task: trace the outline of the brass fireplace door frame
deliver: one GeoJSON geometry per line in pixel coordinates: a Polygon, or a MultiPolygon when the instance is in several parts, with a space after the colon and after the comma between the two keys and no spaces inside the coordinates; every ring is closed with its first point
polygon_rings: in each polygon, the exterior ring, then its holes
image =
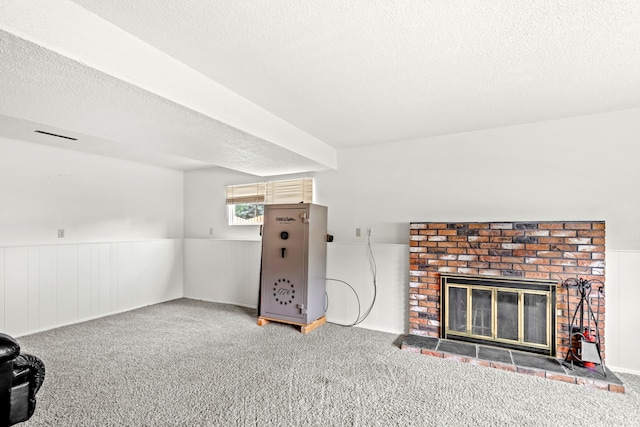
{"type": "Polygon", "coordinates": [[[555,282],[520,279],[507,279],[499,277],[483,277],[442,275],[441,280],[441,334],[442,338],[480,343],[552,356],[556,357],[556,320],[555,312],[556,286],[555,282]],[[525,295],[541,295],[546,297],[546,344],[525,341],[525,306],[524,299],[525,295]],[[509,292],[517,294],[518,328],[516,340],[498,337],[498,292],[509,292]],[[473,299],[472,295],[474,290],[478,290],[491,292],[491,336],[475,334],[473,332],[473,299]],[[449,292],[451,288],[466,289],[466,327],[464,332],[451,330],[449,323],[450,317],[448,312],[449,306],[449,292]]]}

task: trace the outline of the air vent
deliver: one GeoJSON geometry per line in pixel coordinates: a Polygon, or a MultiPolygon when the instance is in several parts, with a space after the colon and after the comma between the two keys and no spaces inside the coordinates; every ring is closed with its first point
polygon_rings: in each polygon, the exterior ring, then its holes
{"type": "Polygon", "coordinates": [[[34,132],[47,135],[65,139],[77,141],[77,138],[70,137],[62,135],[52,133],[39,130],[35,130],[34,132]]]}

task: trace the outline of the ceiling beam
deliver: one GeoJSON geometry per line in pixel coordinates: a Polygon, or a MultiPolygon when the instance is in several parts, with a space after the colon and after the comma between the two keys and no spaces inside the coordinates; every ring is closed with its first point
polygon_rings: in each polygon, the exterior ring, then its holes
{"type": "Polygon", "coordinates": [[[0,2],[0,29],[76,62],[134,86],[245,133],[249,143],[258,139],[275,146],[274,154],[286,150],[303,157],[318,165],[318,169],[335,169],[337,165],[336,149],[294,126],[200,73],[72,2],[64,0],[32,1],[22,1],[0,2]]]}

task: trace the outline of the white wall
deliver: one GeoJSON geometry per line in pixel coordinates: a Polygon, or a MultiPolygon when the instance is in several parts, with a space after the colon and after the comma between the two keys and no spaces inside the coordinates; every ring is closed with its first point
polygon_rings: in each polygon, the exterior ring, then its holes
{"type": "Polygon", "coordinates": [[[179,171],[25,142],[0,138],[0,330],[13,335],[21,335],[181,297],[183,289],[183,173],[179,171]],[[65,238],[58,238],[58,228],[65,228],[65,238]]]}
{"type": "MultiPolygon", "coordinates": [[[[411,221],[433,221],[606,220],[607,255],[614,251],[640,251],[640,198],[634,193],[640,174],[634,154],[640,132],[640,109],[410,141],[339,150],[338,169],[315,174],[316,202],[328,206],[328,231],[336,240],[329,246],[338,256],[329,256],[327,270],[345,280],[366,276],[369,266],[356,257],[354,262],[345,264],[341,261],[349,257],[349,244],[366,249],[366,233],[357,239],[354,228],[373,228],[372,240],[375,247],[385,244],[407,245],[411,221]]],[[[254,181],[254,177],[211,170],[185,172],[185,221],[206,230],[210,227],[224,239],[253,239],[257,231],[227,226],[223,200],[225,185],[254,181]],[[217,207],[203,203],[204,198],[218,198],[217,207]]],[[[607,278],[607,319],[619,319],[607,324],[608,335],[615,336],[625,324],[637,325],[640,312],[628,307],[628,301],[637,301],[640,297],[628,277],[637,277],[633,262],[623,262],[617,267],[624,282],[620,285],[612,275],[607,278]],[[620,287],[626,296],[620,300],[613,294],[620,287]]],[[[378,298],[376,311],[394,313],[386,328],[376,321],[369,327],[405,332],[406,308],[408,262],[406,266],[407,275],[396,274],[387,283],[394,297],[378,298]]],[[[638,353],[608,342],[607,353],[613,365],[623,369],[640,370],[622,355],[638,353]]],[[[352,305],[346,304],[337,311],[329,312],[335,321],[353,319],[352,305]]],[[[381,271],[395,271],[397,259],[384,256],[378,260],[381,271]]],[[[189,230],[189,237],[204,238],[201,230],[189,230]]],[[[367,279],[355,279],[360,283],[365,294],[367,279]]]]}
{"type": "Polygon", "coordinates": [[[316,174],[317,202],[329,207],[329,231],[337,241],[356,242],[355,227],[372,227],[375,242],[406,243],[409,235],[408,224],[413,221],[435,221],[606,220],[608,249],[640,249],[640,200],[635,189],[640,179],[640,170],[635,154],[640,134],[640,109],[623,112],[555,121],[395,143],[339,150],[339,169],[316,174]]]}
{"type": "Polygon", "coordinates": [[[222,168],[207,168],[184,172],[184,238],[200,238],[260,240],[259,226],[229,226],[227,217],[226,194],[226,186],[263,181],[263,178],[222,168]]]}
{"type": "MultiPolygon", "coordinates": [[[[372,227],[374,243],[407,244],[409,232],[408,224],[413,221],[476,221],[605,220],[607,224],[607,249],[640,250],[640,200],[633,191],[634,185],[640,181],[640,171],[634,155],[640,130],[640,109],[401,142],[339,150],[339,169],[314,174],[316,202],[329,208],[328,227],[337,242],[365,243],[365,233],[357,239],[354,229],[372,227]]],[[[259,240],[258,226],[228,226],[224,201],[226,185],[258,181],[262,178],[218,168],[185,172],[185,237],[259,240]]]]}
{"type": "Polygon", "coordinates": [[[232,226],[228,225],[226,199],[226,186],[249,183],[306,177],[313,174],[294,174],[286,176],[273,176],[266,178],[229,170],[224,168],[205,168],[196,170],[186,171],[184,175],[184,232],[185,238],[190,238],[252,240],[256,241],[261,239],[259,232],[259,226],[255,225],[232,226]]]}
{"type": "Polygon", "coordinates": [[[183,173],[179,171],[26,142],[0,138],[0,247],[8,246],[79,243],[84,242],[107,242],[150,239],[181,238],[183,233],[183,173]],[[65,229],[65,238],[59,240],[56,233],[59,228],[65,229]]]}

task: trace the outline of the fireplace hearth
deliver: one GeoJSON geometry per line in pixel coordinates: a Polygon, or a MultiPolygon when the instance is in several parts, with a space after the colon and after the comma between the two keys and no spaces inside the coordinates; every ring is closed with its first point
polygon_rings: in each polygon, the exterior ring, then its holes
{"type": "Polygon", "coordinates": [[[542,355],[459,341],[413,335],[407,335],[401,346],[402,350],[421,354],[426,356],[446,359],[452,361],[464,363],[511,372],[559,381],[617,393],[625,393],[626,389],[621,380],[611,371],[605,367],[601,368],[606,370],[606,377],[598,370],[579,366],[569,367],[559,359],[542,355]]]}

